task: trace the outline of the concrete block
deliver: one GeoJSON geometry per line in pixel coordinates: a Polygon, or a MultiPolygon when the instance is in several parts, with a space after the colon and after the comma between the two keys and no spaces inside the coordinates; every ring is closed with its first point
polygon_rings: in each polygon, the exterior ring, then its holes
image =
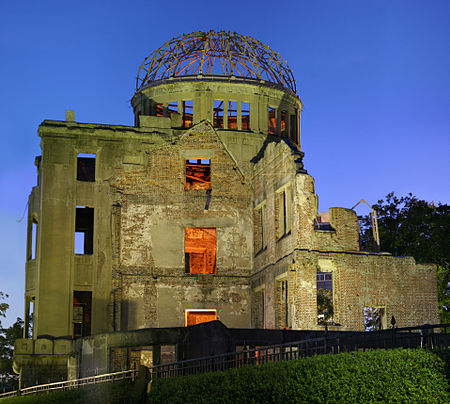
{"type": "Polygon", "coordinates": [[[55,340],[54,343],[54,354],[69,354],[71,350],[71,341],[69,340],[55,340]]]}
{"type": "Polygon", "coordinates": [[[34,353],[37,354],[44,354],[49,355],[53,354],[53,341],[43,338],[35,341],[35,349],[34,353]]]}
{"type": "Polygon", "coordinates": [[[14,346],[14,353],[15,355],[20,354],[33,354],[34,342],[34,340],[21,338],[22,339],[16,339],[14,346]]]}

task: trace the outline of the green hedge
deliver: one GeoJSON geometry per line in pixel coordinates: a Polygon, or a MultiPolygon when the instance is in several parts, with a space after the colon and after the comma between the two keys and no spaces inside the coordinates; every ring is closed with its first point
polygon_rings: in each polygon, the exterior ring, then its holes
{"type": "Polygon", "coordinates": [[[444,403],[449,402],[445,363],[438,355],[422,350],[376,350],[363,353],[359,352],[345,353],[335,355],[322,355],[289,362],[280,362],[200,375],[154,380],[150,396],[151,403],[273,403],[369,403],[373,402],[394,403],[444,403]]]}
{"type": "MultiPolygon", "coordinates": [[[[154,380],[150,396],[150,403],[233,403],[361,403],[381,402],[386,403],[443,403],[450,402],[448,392],[448,380],[450,348],[433,353],[422,350],[377,350],[366,352],[343,353],[338,355],[322,355],[289,362],[280,362],[200,375],[154,380]]],[[[127,403],[136,401],[129,398],[134,385],[130,382],[122,382],[114,384],[101,384],[63,392],[11,398],[0,400],[0,404],[87,403],[127,403]]]]}

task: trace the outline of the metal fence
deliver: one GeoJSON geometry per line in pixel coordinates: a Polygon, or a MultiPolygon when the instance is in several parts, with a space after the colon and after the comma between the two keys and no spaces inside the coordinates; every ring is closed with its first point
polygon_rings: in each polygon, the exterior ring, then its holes
{"type": "MultiPolygon", "coordinates": [[[[149,369],[153,377],[170,377],[226,370],[232,368],[241,368],[248,365],[257,365],[269,362],[293,360],[317,354],[348,352],[357,350],[362,351],[376,348],[389,349],[402,347],[407,348],[437,348],[450,346],[450,323],[440,325],[425,325],[418,327],[395,328],[386,330],[366,332],[342,333],[325,333],[324,337],[304,340],[290,343],[244,349],[235,352],[219,355],[158,365],[156,365],[149,369]]],[[[18,395],[24,395],[71,389],[93,384],[112,382],[128,379],[134,380],[137,374],[137,369],[67,381],[35,386],[12,392],[0,394],[0,398],[18,395]]]]}
{"type": "Polygon", "coordinates": [[[376,348],[388,349],[401,347],[408,348],[429,348],[446,347],[450,346],[450,336],[447,332],[447,328],[450,328],[450,323],[441,325],[426,325],[419,327],[395,328],[387,330],[367,332],[359,332],[344,334],[327,335],[323,337],[276,345],[259,347],[220,355],[158,365],[151,369],[153,377],[169,377],[202,373],[265,363],[275,361],[293,360],[317,354],[348,352],[358,350],[363,351],[376,348]]]}

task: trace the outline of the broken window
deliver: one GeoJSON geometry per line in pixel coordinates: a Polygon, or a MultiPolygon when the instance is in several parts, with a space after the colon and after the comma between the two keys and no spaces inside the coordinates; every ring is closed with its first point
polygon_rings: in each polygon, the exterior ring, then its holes
{"type": "Polygon", "coordinates": [[[292,205],[291,196],[291,190],[290,186],[285,186],[276,192],[275,205],[276,232],[277,240],[289,234],[291,230],[291,209],[292,205]]]}
{"type": "Polygon", "coordinates": [[[185,326],[190,326],[211,321],[217,320],[217,310],[213,309],[201,309],[197,310],[185,310],[185,326]]]}
{"type": "Polygon", "coordinates": [[[281,134],[285,134],[287,127],[286,129],[287,123],[287,115],[286,111],[281,111],[280,118],[280,130],[281,134]]]}
{"type": "Polygon", "coordinates": [[[155,115],[158,117],[164,117],[164,105],[162,104],[156,104],[155,107],[155,115]]]}
{"type": "Polygon", "coordinates": [[[364,307],[364,321],[365,331],[374,331],[381,330],[386,328],[385,307],[364,307]]]}
{"type": "Polygon", "coordinates": [[[228,129],[237,129],[237,102],[235,101],[228,101],[228,129]]]}
{"type": "Polygon", "coordinates": [[[290,115],[290,119],[289,136],[290,140],[297,144],[299,143],[298,141],[297,116],[297,110],[295,113],[290,115]]]}
{"type": "Polygon", "coordinates": [[[95,165],[96,155],[94,154],[79,153],[77,157],[77,181],[84,181],[95,182],[95,165]]]}
{"type": "Polygon", "coordinates": [[[73,323],[72,332],[72,338],[78,338],[83,337],[91,335],[91,314],[92,296],[92,292],[88,291],[73,291],[73,306],[72,325],[73,323]]]}
{"type": "Polygon", "coordinates": [[[169,102],[168,105],[167,109],[167,113],[169,117],[173,114],[171,113],[178,113],[178,102],[174,101],[176,102],[169,102]]]}
{"type": "Polygon", "coordinates": [[[276,281],[276,324],[277,328],[286,328],[290,327],[288,296],[288,281],[287,277],[276,281]]]}
{"type": "Polygon", "coordinates": [[[87,255],[88,254],[93,254],[93,244],[94,222],[94,209],[89,207],[81,206],[77,206],[76,209],[75,236],[75,249],[74,247],[75,254],[87,255]]]}
{"type": "Polygon", "coordinates": [[[185,269],[186,273],[195,274],[216,274],[216,228],[185,228],[185,269]]]}
{"type": "Polygon", "coordinates": [[[318,324],[323,325],[333,323],[333,316],[334,312],[333,305],[333,287],[332,272],[317,272],[317,306],[318,324]]]}
{"type": "Polygon", "coordinates": [[[214,100],[213,103],[213,126],[216,128],[223,128],[223,121],[224,105],[224,101],[220,100],[214,100]]]}
{"type": "Polygon", "coordinates": [[[274,135],[276,134],[276,109],[273,107],[268,106],[268,128],[269,134],[274,135]]]}
{"type": "Polygon", "coordinates": [[[241,116],[242,130],[250,130],[250,107],[248,102],[242,102],[241,107],[241,116]]]}
{"type": "Polygon", "coordinates": [[[266,243],[265,220],[265,214],[266,216],[265,210],[266,204],[263,202],[255,208],[254,215],[254,234],[255,252],[256,254],[265,249],[267,245],[266,243]]]}
{"type": "Polygon", "coordinates": [[[193,123],[193,102],[192,100],[182,101],[182,127],[184,128],[188,128],[192,127],[193,123]]]}
{"type": "Polygon", "coordinates": [[[211,189],[211,168],[210,159],[190,159],[186,161],[186,183],[185,190],[196,190],[211,189]]]}

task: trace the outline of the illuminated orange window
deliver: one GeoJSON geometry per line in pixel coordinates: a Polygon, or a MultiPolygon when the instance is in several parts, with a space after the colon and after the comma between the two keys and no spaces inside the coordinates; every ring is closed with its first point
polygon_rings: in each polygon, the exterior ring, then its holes
{"type": "Polygon", "coordinates": [[[191,159],[186,161],[186,183],[185,190],[194,190],[211,189],[211,170],[210,159],[191,159]]]}
{"type": "Polygon", "coordinates": [[[276,109],[272,107],[269,107],[268,110],[268,126],[269,134],[274,135],[276,134],[276,109]]]}
{"type": "Polygon", "coordinates": [[[189,326],[207,322],[217,320],[217,310],[213,309],[201,309],[197,310],[185,310],[185,326],[189,326]]]}
{"type": "Polygon", "coordinates": [[[155,108],[156,116],[159,117],[163,117],[164,115],[164,108],[163,104],[156,104],[155,108]]]}
{"type": "Polygon", "coordinates": [[[216,228],[185,228],[185,269],[186,273],[196,274],[216,274],[216,228]]]}

